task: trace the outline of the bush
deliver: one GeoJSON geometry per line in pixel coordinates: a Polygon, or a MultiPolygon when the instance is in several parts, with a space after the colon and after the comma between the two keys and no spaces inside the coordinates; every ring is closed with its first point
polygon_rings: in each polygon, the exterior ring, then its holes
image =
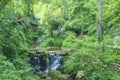
{"type": "Polygon", "coordinates": [[[2,55],[0,55],[0,80],[22,80],[19,73],[18,72],[13,64],[13,63],[10,62],[6,60],[6,57],[2,55]]]}
{"type": "Polygon", "coordinates": [[[40,46],[45,47],[56,46],[54,47],[58,46],[60,47],[61,46],[62,46],[63,39],[61,38],[49,38],[45,39],[42,43],[41,41],[40,46]]]}
{"type": "MultiPolygon", "coordinates": [[[[84,77],[80,80],[118,80],[120,79],[120,75],[119,72],[120,72],[119,68],[120,62],[120,58],[119,60],[120,55],[117,49],[112,49],[107,47],[104,53],[102,54],[98,52],[99,44],[97,42],[95,43],[91,41],[84,41],[84,39],[81,43],[82,46],[77,50],[71,54],[69,60],[66,61],[63,67],[64,71],[65,72],[69,74],[71,74],[75,76],[76,75],[78,71],[84,71],[84,77]]],[[[74,42],[75,45],[78,42],[74,42]]],[[[67,45],[67,41],[69,43],[67,40],[66,43],[67,45]]]]}
{"type": "Polygon", "coordinates": [[[73,34],[69,34],[71,35],[68,35],[65,39],[62,44],[62,47],[66,48],[79,49],[77,48],[81,47],[81,43],[82,41],[76,38],[77,37],[73,34]]]}
{"type": "Polygon", "coordinates": [[[16,56],[16,57],[12,62],[17,70],[18,72],[18,73],[22,79],[23,80],[40,80],[40,77],[36,76],[38,75],[32,76],[30,74],[33,69],[29,63],[27,61],[27,57],[24,52],[24,55],[19,56],[21,55],[16,56]]]}
{"type": "Polygon", "coordinates": [[[53,70],[49,70],[49,71],[48,75],[53,78],[51,79],[53,80],[67,80],[66,76],[64,75],[59,71],[53,70]]]}
{"type": "Polygon", "coordinates": [[[14,58],[14,61],[10,62],[11,61],[7,61],[6,57],[2,55],[0,55],[0,80],[40,80],[40,77],[36,75],[35,76],[31,76],[30,73],[30,72],[32,69],[29,64],[24,60],[26,59],[23,59],[19,57],[18,56],[15,60],[14,58]]]}

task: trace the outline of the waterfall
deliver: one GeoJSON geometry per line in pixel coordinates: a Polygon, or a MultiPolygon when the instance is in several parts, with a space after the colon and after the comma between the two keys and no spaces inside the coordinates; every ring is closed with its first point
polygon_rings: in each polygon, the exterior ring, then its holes
{"type": "Polygon", "coordinates": [[[61,65],[60,62],[60,58],[61,58],[59,54],[55,54],[57,55],[55,56],[54,61],[51,67],[51,69],[55,69],[53,70],[59,69],[60,65],[61,65]]]}
{"type": "Polygon", "coordinates": [[[35,70],[38,70],[39,72],[40,68],[40,54],[35,54],[34,57],[34,64],[35,70]]]}
{"type": "Polygon", "coordinates": [[[46,67],[45,72],[48,72],[50,68],[51,69],[54,69],[55,70],[59,69],[61,65],[60,62],[60,58],[61,58],[59,54],[58,54],[53,53],[48,56],[50,57],[46,59],[46,67]]]}
{"type": "MultiPolygon", "coordinates": [[[[46,73],[50,70],[48,69],[52,69],[56,70],[60,69],[61,64],[60,61],[61,57],[59,53],[50,53],[44,61],[44,57],[43,59],[41,55],[40,57],[40,53],[38,54],[37,52],[34,56],[34,67],[35,71],[39,71],[42,70],[46,72],[46,73]],[[41,62],[40,63],[40,61],[41,61],[41,62]]],[[[43,54],[43,56],[44,56],[44,55],[43,54]]]]}
{"type": "Polygon", "coordinates": [[[45,72],[48,72],[49,68],[49,58],[47,58],[46,61],[46,68],[45,72]]]}

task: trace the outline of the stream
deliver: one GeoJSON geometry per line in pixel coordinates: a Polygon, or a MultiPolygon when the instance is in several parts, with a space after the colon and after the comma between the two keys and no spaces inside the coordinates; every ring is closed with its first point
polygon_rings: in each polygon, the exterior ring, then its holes
{"type": "Polygon", "coordinates": [[[48,56],[50,57],[47,57],[46,62],[46,67],[45,72],[48,72],[50,68],[51,69],[55,69],[54,70],[60,69],[61,64],[60,61],[61,57],[60,54],[56,53],[58,54],[53,53],[48,56]]]}
{"type": "MultiPolygon", "coordinates": [[[[43,71],[47,73],[49,72],[49,69],[58,70],[60,70],[61,65],[61,61],[59,60],[61,60],[61,56],[62,50],[60,47],[50,47],[46,49],[48,50],[43,50],[43,52],[41,52],[41,48],[39,46],[35,48],[31,47],[30,49],[32,52],[33,50],[35,54],[34,55],[33,54],[31,58],[33,69],[34,67],[34,71],[33,72],[39,71],[43,71]],[[44,51],[49,51],[47,53],[44,51]]],[[[41,37],[38,37],[37,39],[37,43],[38,45],[41,41],[41,37]]]]}
{"type": "Polygon", "coordinates": [[[54,52],[50,52],[52,53],[47,54],[47,56],[45,55],[41,55],[41,53],[40,52],[36,52],[36,53],[33,58],[34,70],[35,71],[43,71],[47,73],[48,73],[49,69],[58,70],[60,70],[61,64],[60,59],[61,61],[61,57],[60,53],[54,52]],[[45,58],[45,56],[46,56],[46,57],[45,58]]]}

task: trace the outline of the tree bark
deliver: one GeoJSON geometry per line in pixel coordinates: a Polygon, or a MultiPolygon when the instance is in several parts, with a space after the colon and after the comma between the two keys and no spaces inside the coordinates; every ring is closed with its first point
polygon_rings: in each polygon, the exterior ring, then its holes
{"type": "Polygon", "coordinates": [[[30,15],[30,11],[29,13],[30,9],[30,1],[28,0],[28,7],[27,5],[28,9],[28,11],[27,12],[29,18],[30,15]]]}
{"type": "MultiPolygon", "coordinates": [[[[52,17],[52,0],[50,0],[50,21],[52,17]]],[[[50,22],[50,36],[53,37],[53,31],[51,23],[51,20],[50,22]]]]}
{"type": "Polygon", "coordinates": [[[10,17],[13,17],[13,0],[11,0],[10,9],[10,17]]]}
{"type": "Polygon", "coordinates": [[[100,43],[100,50],[99,48],[100,52],[102,52],[104,51],[103,39],[103,35],[102,22],[102,0],[98,0],[98,31],[97,29],[98,33],[98,40],[100,43]]]}
{"type": "Polygon", "coordinates": [[[67,0],[63,0],[63,11],[64,19],[66,20],[68,17],[68,9],[67,0]]]}
{"type": "Polygon", "coordinates": [[[16,8],[17,6],[16,11],[16,15],[17,19],[19,19],[18,15],[19,17],[19,0],[17,0],[17,4],[16,8]]]}

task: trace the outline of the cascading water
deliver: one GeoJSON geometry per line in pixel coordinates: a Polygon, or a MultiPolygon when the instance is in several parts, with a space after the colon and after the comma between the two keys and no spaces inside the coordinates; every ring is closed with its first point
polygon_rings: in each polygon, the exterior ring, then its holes
{"type": "Polygon", "coordinates": [[[59,54],[55,54],[57,55],[55,56],[54,61],[51,67],[51,69],[55,69],[53,70],[59,69],[60,65],[61,65],[60,62],[60,58],[61,58],[59,54]]]}
{"type": "Polygon", "coordinates": [[[46,68],[45,72],[48,72],[49,70],[49,58],[47,58],[46,61],[46,68]]]}
{"type": "Polygon", "coordinates": [[[40,54],[35,54],[34,57],[34,64],[35,70],[38,70],[39,72],[40,68],[40,54]]]}
{"type": "Polygon", "coordinates": [[[55,70],[60,69],[61,64],[60,61],[61,57],[59,53],[51,53],[47,56],[49,57],[46,57],[46,61],[45,58],[42,57],[46,55],[40,56],[40,52],[39,55],[37,52],[34,56],[34,67],[35,71],[39,71],[42,70],[46,72],[50,71],[48,70],[50,69],[54,69],[55,70]],[[40,61],[41,61],[41,62],[40,63],[40,61]]]}
{"type": "Polygon", "coordinates": [[[55,53],[51,54],[50,55],[48,59],[47,57],[46,63],[46,67],[45,72],[48,72],[50,68],[51,69],[54,69],[55,70],[59,69],[61,65],[60,62],[60,58],[61,58],[59,54],[53,54],[55,53]]]}

